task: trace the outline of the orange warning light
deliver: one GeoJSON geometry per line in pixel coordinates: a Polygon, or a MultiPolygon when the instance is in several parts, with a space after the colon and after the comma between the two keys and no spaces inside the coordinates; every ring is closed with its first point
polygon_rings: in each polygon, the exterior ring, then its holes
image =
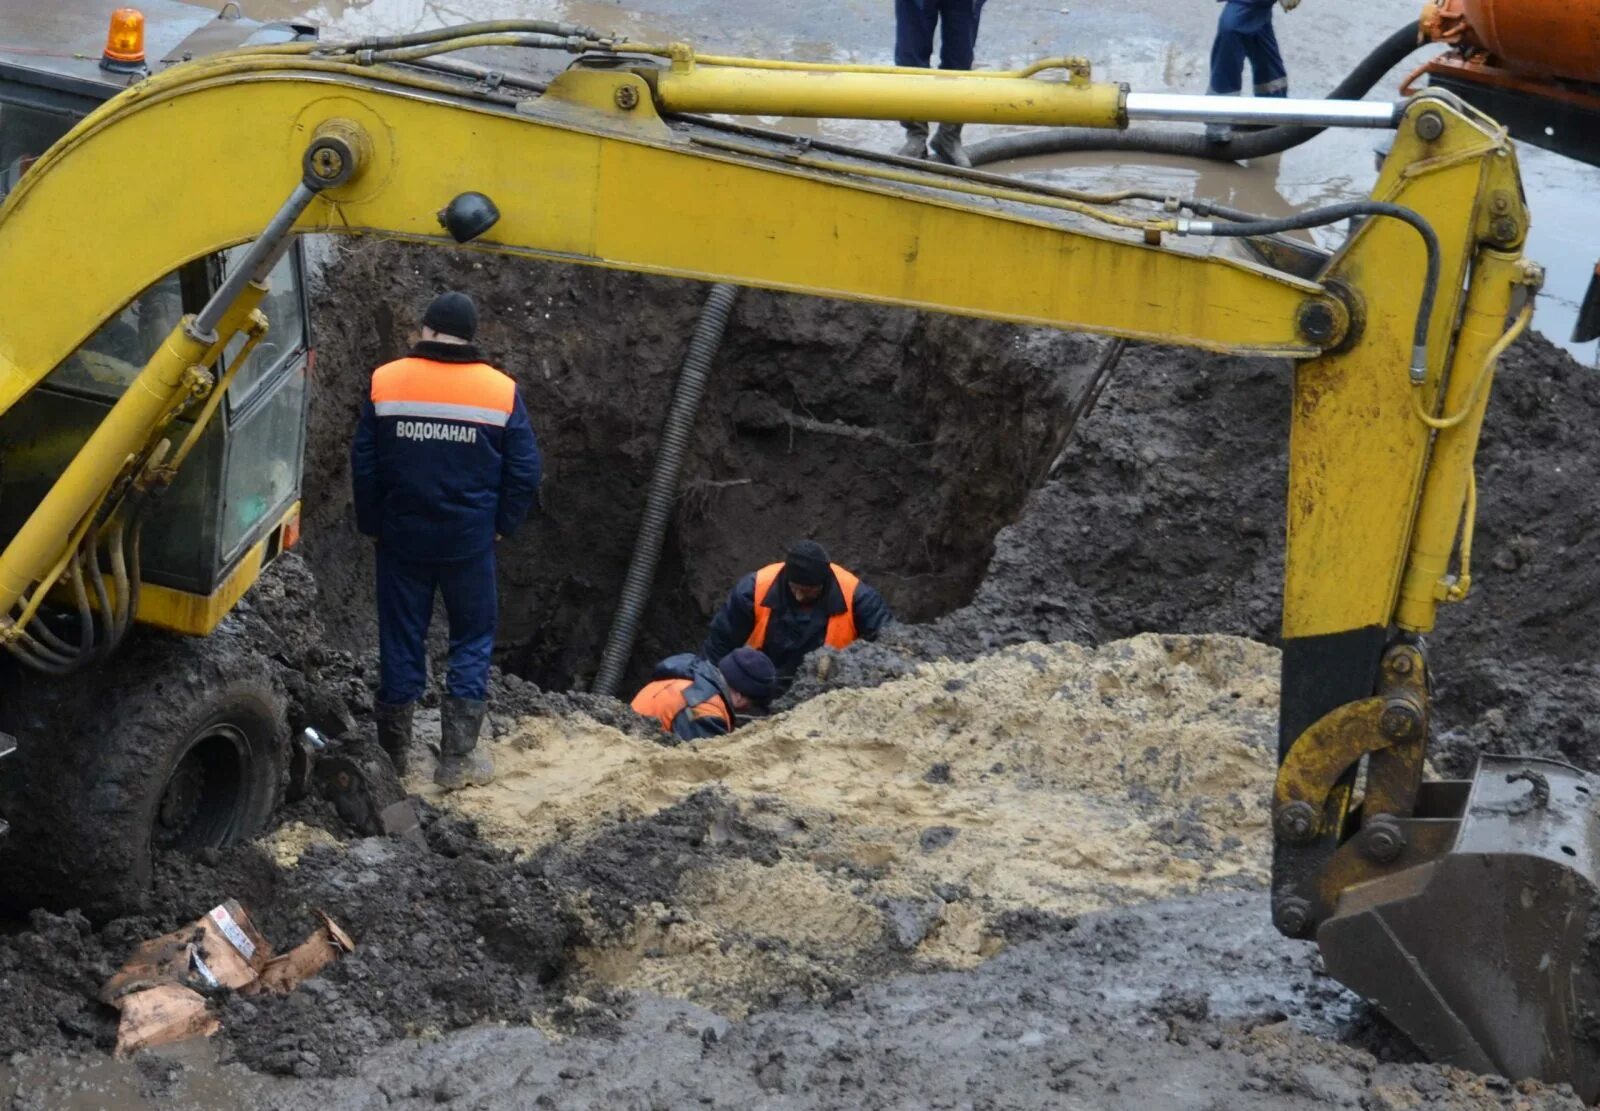
{"type": "Polygon", "coordinates": [[[139,9],[130,7],[116,9],[112,14],[102,60],[127,64],[143,63],[145,59],[145,17],[139,9]]]}

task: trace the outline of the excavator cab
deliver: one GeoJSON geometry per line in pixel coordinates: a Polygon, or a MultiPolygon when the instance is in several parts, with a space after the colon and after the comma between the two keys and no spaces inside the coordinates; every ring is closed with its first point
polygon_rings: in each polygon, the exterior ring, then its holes
{"type": "MultiPolygon", "coordinates": [[[[280,798],[289,750],[282,697],[260,655],[210,635],[271,560],[296,541],[312,348],[304,249],[297,243],[273,266],[262,308],[271,326],[248,352],[241,336],[227,346],[214,373],[232,378],[170,486],[146,499],[134,529],[102,546],[103,557],[81,562],[78,590],[63,586],[50,593],[46,628],[59,652],[77,648],[98,666],[46,683],[31,682],[22,670],[0,662],[0,903],[17,893],[106,912],[137,906],[149,884],[152,852],[217,847],[258,831],[280,798]],[[146,638],[132,651],[109,654],[136,615],[140,623],[188,636],[146,638]]],[[[111,5],[70,0],[48,5],[6,0],[0,12],[0,203],[17,188],[39,158],[99,105],[169,64],[223,50],[316,37],[307,27],[265,24],[167,0],[141,0],[137,37],[116,44],[124,58],[103,60],[111,5]]],[[[248,243],[195,257],[156,279],[82,340],[28,395],[0,416],[0,537],[12,537],[182,318],[204,305],[242,261],[248,243]]],[[[116,222],[98,224],[87,211],[84,235],[104,235],[103,251],[117,252],[116,222]]],[[[172,423],[163,438],[183,445],[197,416],[190,411],[172,423]]],[[[23,279],[57,284],[68,299],[76,283],[73,274],[42,273],[23,279]]]]}
{"type": "MultiPolygon", "coordinates": [[[[146,624],[190,635],[209,634],[268,563],[297,540],[303,445],[312,352],[303,249],[298,243],[275,267],[264,306],[272,328],[235,369],[243,341],[231,345],[218,372],[234,374],[219,417],[208,426],[174,484],[147,508],[141,529],[139,619],[146,624]]],[[[204,305],[242,254],[242,246],[197,260],[159,279],[85,340],[31,395],[0,418],[0,535],[13,535],[180,318],[204,305]]],[[[95,107],[144,75],[135,65],[109,68],[95,61],[106,33],[105,12],[97,5],[68,5],[50,15],[50,53],[8,55],[0,44],[0,201],[32,163],[95,107]],[[66,22],[80,41],[61,43],[66,22]]],[[[310,33],[307,29],[218,17],[184,4],[145,5],[143,49],[171,59],[258,42],[288,41],[310,33]]],[[[8,40],[23,48],[29,12],[18,12],[21,28],[7,18],[8,40]]],[[[180,421],[170,437],[179,443],[191,427],[180,421]]]]}

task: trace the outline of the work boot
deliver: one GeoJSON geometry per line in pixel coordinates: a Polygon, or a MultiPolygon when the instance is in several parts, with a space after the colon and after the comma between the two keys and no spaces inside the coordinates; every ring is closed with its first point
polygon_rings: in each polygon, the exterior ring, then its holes
{"type": "Polygon", "coordinates": [[[440,758],[434,777],[435,784],[447,791],[457,790],[470,785],[479,786],[488,784],[493,779],[493,762],[487,753],[477,751],[477,744],[487,710],[486,701],[447,696],[442,700],[440,758]]]}
{"type": "Polygon", "coordinates": [[[895,152],[902,157],[925,159],[929,157],[927,145],[929,132],[927,124],[914,122],[903,122],[902,126],[906,133],[905,143],[895,152]]]}
{"type": "Polygon", "coordinates": [[[409,751],[413,736],[414,701],[392,704],[379,701],[375,707],[379,745],[388,756],[397,776],[403,778],[407,771],[409,751]]]}
{"type": "Polygon", "coordinates": [[[930,144],[930,150],[935,160],[954,166],[968,169],[972,168],[972,163],[962,145],[962,124],[940,124],[937,129],[930,144]]]}

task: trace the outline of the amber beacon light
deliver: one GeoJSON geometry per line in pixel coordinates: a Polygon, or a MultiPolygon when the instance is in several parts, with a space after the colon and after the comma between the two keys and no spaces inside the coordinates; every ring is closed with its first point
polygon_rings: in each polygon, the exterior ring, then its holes
{"type": "Polygon", "coordinates": [[[125,6],[112,12],[108,34],[101,61],[101,67],[114,72],[141,72],[145,67],[145,17],[139,9],[125,6]]]}

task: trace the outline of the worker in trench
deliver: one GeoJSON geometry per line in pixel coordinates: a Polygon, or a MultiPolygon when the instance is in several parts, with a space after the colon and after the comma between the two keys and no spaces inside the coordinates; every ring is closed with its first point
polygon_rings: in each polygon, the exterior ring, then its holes
{"type": "Polygon", "coordinates": [[[516,532],[536,500],[541,474],[541,457],[529,417],[512,378],[486,363],[474,343],[478,315],[473,299],[458,291],[435,296],[422,317],[421,339],[404,358],[381,366],[373,374],[351,449],[356,527],[376,543],[380,670],[377,711],[380,744],[403,776],[412,739],[414,707],[426,690],[426,641],[436,593],[442,596],[449,625],[448,679],[441,707],[440,759],[433,780],[446,791],[488,783],[494,774],[492,760],[477,748],[487,708],[487,688],[497,620],[495,544],[516,532]]]}
{"type": "Polygon", "coordinates": [[[658,721],[664,732],[683,742],[732,733],[739,721],[739,715],[763,712],[778,688],[776,671],[770,659],[758,649],[739,646],[715,663],[687,652],[667,658],[656,666],[652,681],[640,690],[630,704],[636,713],[658,721]]]}
{"type": "Polygon", "coordinates": [[[859,638],[873,639],[894,619],[881,594],[844,568],[832,562],[824,547],[812,540],[798,540],[790,546],[783,561],[766,566],[741,578],[714,619],[700,654],[706,660],[720,660],[741,645],[762,650],[772,661],[781,687],[789,684],[806,654],[824,645],[841,650],[859,638]]]}
{"type": "MultiPolygon", "coordinates": [[[[1255,96],[1284,98],[1288,96],[1288,77],[1272,23],[1274,2],[1280,4],[1287,13],[1299,5],[1300,0],[1225,0],[1211,50],[1208,95],[1236,96],[1242,92],[1245,62],[1249,61],[1255,96]]],[[[1209,142],[1223,143],[1231,140],[1234,131],[1228,123],[1207,123],[1205,134],[1209,142]]]]}

